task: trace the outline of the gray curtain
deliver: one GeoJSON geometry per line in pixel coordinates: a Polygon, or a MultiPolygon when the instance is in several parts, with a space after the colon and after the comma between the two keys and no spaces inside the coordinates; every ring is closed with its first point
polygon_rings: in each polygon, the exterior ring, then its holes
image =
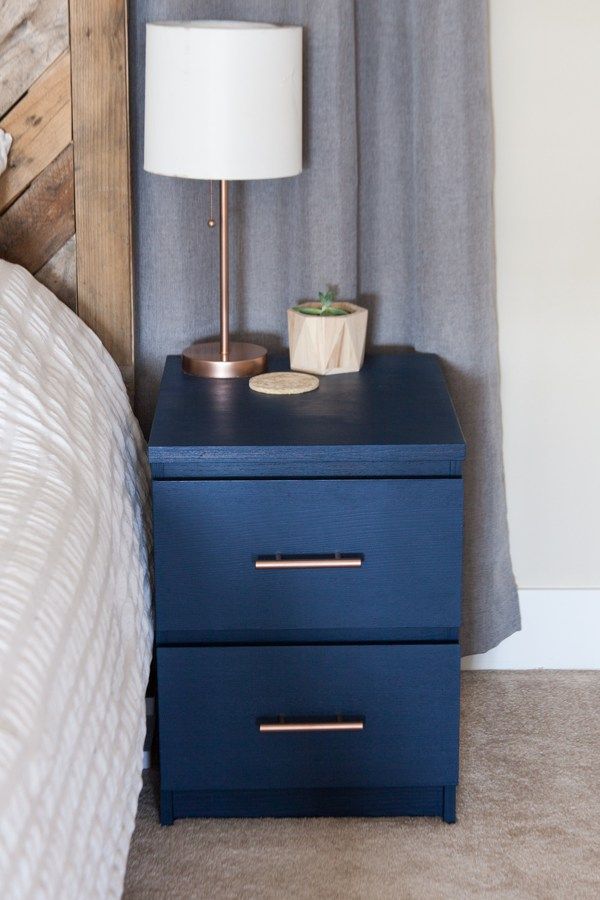
{"type": "Polygon", "coordinates": [[[287,307],[333,284],[340,298],[355,299],[370,309],[372,349],[409,346],[441,355],[470,451],[465,473],[466,506],[463,653],[487,651],[520,627],[518,599],[510,561],[504,487],[495,294],[492,194],[493,154],[489,74],[488,15],[486,0],[137,0],[132,0],[130,12],[132,113],[137,305],[137,410],[144,427],[148,429],[165,355],[218,332],[218,236],[207,228],[209,184],[154,176],[142,172],[144,29],[146,20],[174,18],[233,18],[303,25],[305,44],[305,169],[298,178],[232,184],[232,331],[276,349],[285,345],[287,307]]]}

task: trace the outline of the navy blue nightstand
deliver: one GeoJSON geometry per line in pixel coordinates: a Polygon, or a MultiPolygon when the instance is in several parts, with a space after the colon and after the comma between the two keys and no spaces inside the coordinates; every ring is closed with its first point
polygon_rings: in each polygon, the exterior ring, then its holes
{"type": "Polygon", "coordinates": [[[323,377],[317,392],[294,396],[270,396],[251,392],[247,380],[210,380],[183,375],[179,357],[168,357],[150,440],[153,481],[156,584],[156,627],[162,823],[184,816],[437,815],[454,822],[458,774],[459,648],[463,499],[461,471],[466,448],[436,356],[411,353],[370,357],[361,372],[323,377]]]}

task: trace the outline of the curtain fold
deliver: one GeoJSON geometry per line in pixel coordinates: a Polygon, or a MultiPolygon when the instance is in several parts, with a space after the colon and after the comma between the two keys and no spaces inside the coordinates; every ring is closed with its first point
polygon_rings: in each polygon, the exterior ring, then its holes
{"type": "Polygon", "coordinates": [[[355,299],[370,309],[370,348],[411,347],[440,354],[467,439],[469,455],[465,470],[466,529],[462,653],[484,652],[520,627],[518,598],[510,561],[504,484],[495,291],[492,196],[493,166],[487,7],[485,0],[262,0],[132,0],[130,13],[134,216],[136,250],[137,410],[145,428],[149,426],[164,358],[196,339],[216,336],[218,329],[218,236],[206,227],[209,211],[209,184],[149,175],[142,170],[145,21],[178,17],[260,20],[304,26],[305,169],[298,178],[232,184],[231,224],[232,258],[232,332],[276,349],[286,345],[286,308],[331,284],[342,299],[355,299]]]}

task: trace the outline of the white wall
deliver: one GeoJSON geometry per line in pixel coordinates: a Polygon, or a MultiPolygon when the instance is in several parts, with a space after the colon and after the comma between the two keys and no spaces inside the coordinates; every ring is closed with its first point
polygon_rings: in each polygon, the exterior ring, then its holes
{"type": "Polygon", "coordinates": [[[600,645],[598,639],[600,632],[600,589],[543,589],[533,590],[521,589],[519,593],[521,610],[522,630],[512,635],[496,647],[486,653],[464,658],[462,668],[469,670],[492,669],[600,669],[600,645]]]}
{"type": "Polygon", "coordinates": [[[507,489],[512,553],[519,588],[575,588],[600,586],[600,0],[491,0],[492,81],[496,151],[496,182],[495,191],[498,296],[507,489]]]}

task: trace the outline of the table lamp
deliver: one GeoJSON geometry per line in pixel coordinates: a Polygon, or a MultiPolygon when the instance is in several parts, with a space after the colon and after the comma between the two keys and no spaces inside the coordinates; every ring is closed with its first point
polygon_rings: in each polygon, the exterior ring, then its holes
{"type": "Polygon", "coordinates": [[[235,180],[271,179],[298,175],[302,169],[302,28],[239,21],[166,21],[146,24],[146,55],[144,170],[160,175],[220,181],[220,341],[194,344],[182,352],[183,371],[193,375],[222,378],[253,375],[265,371],[267,350],[259,345],[229,341],[229,296],[228,181],[235,180]]]}

